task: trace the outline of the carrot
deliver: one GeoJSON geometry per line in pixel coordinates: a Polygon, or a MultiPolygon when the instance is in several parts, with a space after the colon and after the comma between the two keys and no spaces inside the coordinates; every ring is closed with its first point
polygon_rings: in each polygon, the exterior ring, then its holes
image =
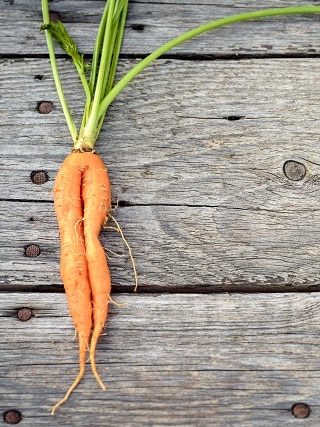
{"type": "Polygon", "coordinates": [[[93,314],[93,323],[94,327],[90,347],[90,359],[93,373],[102,388],[105,388],[97,372],[95,362],[95,351],[98,339],[105,325],[108,312],[108,302],[110,301],[111,285],[111,279],[105,253],[98,238],[101,227],[106,224],[108,217],[108,213],[111,207],[111,195],[109,178],[101,160],[96,154],[84,154],[85,157],[90,156],[90,162],[88,168],[85,173],[82,185],[82,198],[84,205],[84,234],[89,275],[89,280],[92,294],[93,314]]]}
{"type": "Polygon", "coordinates": [[[57,175],[54,190],[54,198],[55,210],[59,226],[61,246],[61,274],[69,304],[69,308],[79,339],[79,358],[80,372],[63,399],[55,405],[52,411],[54,413],[57,407],[67,400],[84,375],[86,354],[89,347],[91,331],[93,325],[93,332],[90,347],[90,358],[93,372],[102,388],[105,388],[97,372],[94,355],[97,342],[106,321],[111,289],[111,280],[105,254],[98,237],[102,225],[106,223],[111,205],[111,197],[110,184],[107,172],[99,156],[90,152],[72,152],[64,161],[57,175]]]}
{"type": "MultiPolygon", "coordinates": [[[[132,68],[117,84],[113,86],[125,26],[128,0],[107,0],[97,35],[91,65],[86,64],[75,43],[70,37],[61,22],[51,23],[49,17],[48,0],[42,0],[43,19],[52,71],[60,101],[74,145],[73,152],[67,156],[57,175],[54,191],[55,210],[59,225],[61,244],[61,275],[64,285],[70,312],[79,338],[79,373],[64,397],[52,409],[52,414],[62,403],[66,402],[84,375],[86,357],[88,350],[93,374],[102,388],[106,389],[98,374],[95,361],[95,353],[98,340],[107,319],[111,288],[111,281],[105,253],[98,238],[101,227],[106,224],[109,216],[118,224],[109,212],[111,208],[111,194],[109,178],[101,159],[93,150],[109,105],[137,74],[153,61],[170,49],[191,38],[210,30],[232,23],[271,16],[302,13],[320,13],[320,6],[306,6],[269,9],[245,13],[216,20],[184,33],[157,49],[132,68]],[[81,81],[86,99],[82,123],[78,133],[64,95],[57,67],[52,36],[72,59],[81,81]],[[89,67],[91,76],[87,77],[89,67]]],[[[131,257],[131,250],[126,242],[131,257]]]]}
{"type": "Polygon", "coordinates": [[[72,317],[78,335],[79,343],[79,359],[80,371],[78,376],[68,391],[66,395],[52,410],[52,414],[58,406],[68,399],[71,393],[80,381],[84,374],[86,355],[90,339],[92,324],[92,315],[91,292],[88,274],[88,269],[85,251],[85,245],[83,227],[83,211],[81,193],[81,186],[83,171],[79,165],[73,161],[74,155],[69,155],[62,165],[56,179],[54,193],[55,210],[59,226],[60,235],[61,259],[60,266],[61,274],[69,304],[69,310],[72,317]]]}

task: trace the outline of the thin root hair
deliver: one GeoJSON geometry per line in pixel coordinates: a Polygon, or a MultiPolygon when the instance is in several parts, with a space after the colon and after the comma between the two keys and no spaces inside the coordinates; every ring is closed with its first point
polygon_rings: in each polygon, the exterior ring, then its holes
{"type": "Polygon", "coordinates": [[[125,237],[120,225],[113,215],[110,213],[111,209],[108,213],[109,218],[115,223],[117,227],[116,228],[117,230],[120,234],[122,239],[126,246],[127,247],[132,266],[134,274],[135,283],[134,292],[136,292],[138,287],[138,276],[131,248],[125,237]]]}

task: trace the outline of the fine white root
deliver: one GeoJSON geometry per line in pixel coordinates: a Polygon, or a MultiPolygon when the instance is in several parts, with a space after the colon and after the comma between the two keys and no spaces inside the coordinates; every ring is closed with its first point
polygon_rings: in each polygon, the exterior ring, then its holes
{"type": "Polygon", "coordinates": [[[135,283],[134,292],[136,292],[138,287],[138,276],[131,248],[125,237],[120,225],[113,215],[109,211],[108,215],[111,220],[116,224],[116,227],[114,227],[115,230],[120,233],[122,239],[126,246],[127,247],[132,266],[134,274],[135,283]]]}

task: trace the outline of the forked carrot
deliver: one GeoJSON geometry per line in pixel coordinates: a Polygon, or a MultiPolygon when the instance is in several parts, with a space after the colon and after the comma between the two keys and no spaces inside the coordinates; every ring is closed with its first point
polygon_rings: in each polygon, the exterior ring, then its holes
{"type": "Polygon", "coordinates": [[[137,74],[153,61],[175,46],[206,31],[236,22],[278,15],[304,13],[320,13],[320,6],[306,6],[269,9],[235,15],[217,20],[193,29],[170,41],[149,55],[136,65],[114,86],[113,85],[125,25],[128,0],[107,0],[97,35],[89,76],[87,78],[88,66],[61,22],[51,23],[49,17],[48,0],[42,0],[43,17],[50,59],[55,83],[62,107],[74,144],[73,152],[66,157],[57,175],[54,191],[55,210],[59,225],[61,244],[61,274],[69,304],[69,308],[79,339],[79,372],[75,380],[65,395],[52,409],[52,413],[67,400],[84,375],[86,357],[88,350],[93,373],[102,388],[106,389],[98,374],[95,361],[95,352],[98,340],[107,319],[111,288],[110,274],[105,254],[98,237],[101,228],[107,221],[111,207],[111,195],[109,178],[101,159],[92,149],[97,139],[108,107],[116,97],[137,74]],[[84,91],[86,99],[82,123],[78,134],[67,104],[62,88],[57,67],[52,36],[71,57],[78,72],[84,91]]]}
{"type": "Polygon", "coordinates": [[[105,254],[98,237],[102,225],[106,223],[111,205],[111,197],[110,184],[107,172],[99,156],[90,152],[72,152],[64,161],[57,175],[54,190],[54,198],[55,210],[59,226],[61,246],[61,274],[69,304],[69,310],[74,322],[79,341],[79,361],[80,369],[79,374],[62,400],[55,405],[52,411],[54,413],[57,407],[66,401],[83,376],[85,369],[86,354],[89,347],[92,325],[93,331],[90,348],[90,358],[93,372],[102,388],[105,388],[97,372],[94,355],[97,342],[106,321],[111,289],[111,280],[105,254]]]}

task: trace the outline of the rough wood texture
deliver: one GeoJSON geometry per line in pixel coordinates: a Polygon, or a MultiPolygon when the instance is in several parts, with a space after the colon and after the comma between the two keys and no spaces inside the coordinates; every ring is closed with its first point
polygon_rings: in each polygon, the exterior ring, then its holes
{"type": "Polygon", "coordinates": [[[222,426],[294,426],[297,422],[291,412],[292,405],[299,400],[307,401],[313,412],[306,425],[316,427],[320,423],[319,401],[318,397],[320,376],[318,358],[320,294],[264,294],[252,296],[232,294],[202,295],[119,295],[114,295],[115,300],[125,306],[112,306],[106,336],[101,337],[97,354],[99,369],[107,384],[107,392],[101,392],[89,369],[83,381],[68,403],[58,411],[56,417],[48,417],[48,410],[61,396],[77,371],[77,343],[71,340],[73,331],[63,294],[43,294],[11,293],[3,296],[0,301],[1,332],[1,354],[0,375],[7,387],[1,389],[1,408],[19,408],[24,415],[24,426],[79,426],[85,418],[88,425],[111,426],[222,426]],[[30,321],[24,322],[18,321],[16,313],[20,307],[30,307],[34,313],[30,321]]]}
{"type": "MultiPolygon", "coordinates": [[[[114,199],[135,206],[118,209],[117,216],[124,228],[135,254],[142,289],[169,288],[208,290],[281,290],[290,288],[302,290],[319,289],[319,232],[315,226],[318,222],[318,183],[320,174],[318,140],[320,90],[318,85],[319,59],[299,59],[256,60],[205,62],[160,61],[129,86],[110,109],[107,122],[97,147],[109,169],[114,199]],[[283,167],[289,160],[306,169],[306,175],[300,181],[283,167]]],[[[16,288],[59,284],[57,228],[53,216],[52,187],[55,174],[70,145],[67,131],[54,89],[47,60],[3,60],[1,78],[4,90],[1,111],[4,122],[5,153],[0,174],[4,214],[12,224],[10,211],[14,210],[20,229],[18,246],[14,249],[21,255],[25,242],[33,242],[44,248],[40,261],[21,258],[18,269],[11,259],[13,247],[8,252],[5,240],[11,241],[18,228],[2,223],[3,255],[2,284],[16,288]],[[50,180],[42,185],[34,185],[30,178],[31,171],[40,169],[48,172],[50,180]],[[42,99],[54,101],[55,109],[48,115],[40,115],[35,107],[42,99]],[[40,272],[35,284],[33,268],[40,272]],[[30,209],[36,221],[28,222],[30,209]],[[11,89],[13,75],[18,83],[11,89]],[[34,79],[38,75],[45,76],[43,80],[34,79]],[[34,204],[36,200],[50,203],[34,204]],[[15,203],[19,199],[29,203],[15,203]],[[21,282],[21,270],[25,278],[21,282]]],[[[114,284],[129,285],[126,259],[112,257],[114,284]]],[[[65,79],[75,106],[81,109],[76,82],[70,77],[65,79]]],[[[130,67],[130,61],[121,61],[120,74],[130,67]]],[[[69,65],[61,61],[62,77],[66,77],[69,65]]],[[[103,237],[105,245],[110,246],[107,232],[103,237]]]]}
{"type": "MultiPolygon", "coordinates": [[[[100,372],[107,384],[107,393],[101,392],[90,371],[65,407],[54,418],[49,415],[50,407],[61,397],[77,372],[77,343],[72,341],[73,329],[59,275],[59,232],[53,214],[52,185],[61,161],[70,150],[70,140],[52,80],[44,36],[38,31],[41,23],[40,1],[11,0],[0,2],[1,43],[0,48],[0,107],[1,125],[0,198],[0,425],[6,425],[2,415],[14,408],[23,414],[22,426],[79,426],[270,427],[303,425],[314,427],[319,426],[319,337],[320,295],[309,291],[319,290],[319,184],[320,169],[319,140],[319,16],[282,17],[245,23],[206,34],[178,48],[149,68],[124,91],[111,107],[97,147],[110,172],[114,201],[121,200],[116,215],[132,248],[140,279],[139,293],[124,293],[133,289],[133,276],[128,253],[118,234],[108,229],[100,234],[110,258],[115,300],[126,305],[111,307],[107,335],[101,338],[97,354],[100,372]],[[312,411],[308,419],[298,420],[290,410],[297,401],[310,405],[312,411]],[[50,180],[41,185],[33,185],[30,175],[36,171],[44,171],[50,180]],[[18,321],[17,309],[31,307],[34,316],[27,322],[18,321]],[[38,114],[37,105],[44,100],[54,102],[51,114],[38,114]],[[41,251],[38,257],[25,257],[28,245],[37,245],[41,251]],[[300,293],[280,293],[287,290],[300,293]]],[[[252,2],[179,0],[153,1],[131,1],[118,75],[123,75],[138,59],[172,37],[211,19],[257,8],[252,2]]],[[[51,1],[52,10],[59,12],[84,53],[90,53],[104,1],[51,1]]],[[[73,113],[80,121],[82,92],[69,61],[60,56],[59,65],[73,113]]],[[[260,0],[258,8],[288,6],[284,0],[260,0]]]]}
{"type": "MultiPolygon", "coordinates": [[[[133,252],[139,276],[139,292],[166,291],[208,292],[225,291],[252,291],[307,290],[318,289],[319,231],[315,225],[319,220],[319,213],[307,210],[275,212],[266,210],[234,209],[224,207],[147,205],[119,208],[116,214],[133,252]]],[[[59,275],[59,251],[58,232],[52,203],[18,202],[0,202],[0,214],[3,219],[0,224],[0,266],[0,286],[2,290],[36,290],[62,287],[59,275]],[[41,252],[39,257],[25,257],[25,247],[31,244],[39,245],[41,252]],[[14,211],[15,225],[11,224],[14,211]]],[[[114,289],[133,289],[133,274],[127,250],[118,234],[109,230],[101,232],[101,239],[109,254],[114,289]]]]}
{"type": "MultiPolygon", "coordinates": [[[[285,53],[289,55],[304,54],[314,55],[320,51],[320,37],[318,29],[318,18],[314,16],[302,16],[298,18],[286,17],[259,20],[224,28],[200,37],[176,48],[173,53],[183,55],[234,56],[245,54],[265,56],[285,53]]],[[[231,15],[258,9],[289,6],[285,0],[264,0],[256,4],[249,0],[238,2],[227,0],[222,2],[212,1],[181,0],[177,1],[151,1],[131,1],[129,11],[126,34],[123,47],[123,54],[136,55],[140,56],[157,48],[167,41],[185,31],[212,20],[231,15]]],[[[39,30],[42,22],[40,1],[8,1],[0,2],[0,12],[1,38],[0,55],[17,54],[23,56],[47,53],[44,37],[39,30]]],[[[77,40],[82,51],[90,55],[92,49],[99,19],[105,2],[98,0],[80,1],[68,0],[50,3],[52,10],[59,13],[73,37],[77,40]]],[[[290,6],[301,5],[300,0],[290,0],[290,6]]],[[[302,4],[313,4],[314,2],[306,1],[302,4]]]]}

